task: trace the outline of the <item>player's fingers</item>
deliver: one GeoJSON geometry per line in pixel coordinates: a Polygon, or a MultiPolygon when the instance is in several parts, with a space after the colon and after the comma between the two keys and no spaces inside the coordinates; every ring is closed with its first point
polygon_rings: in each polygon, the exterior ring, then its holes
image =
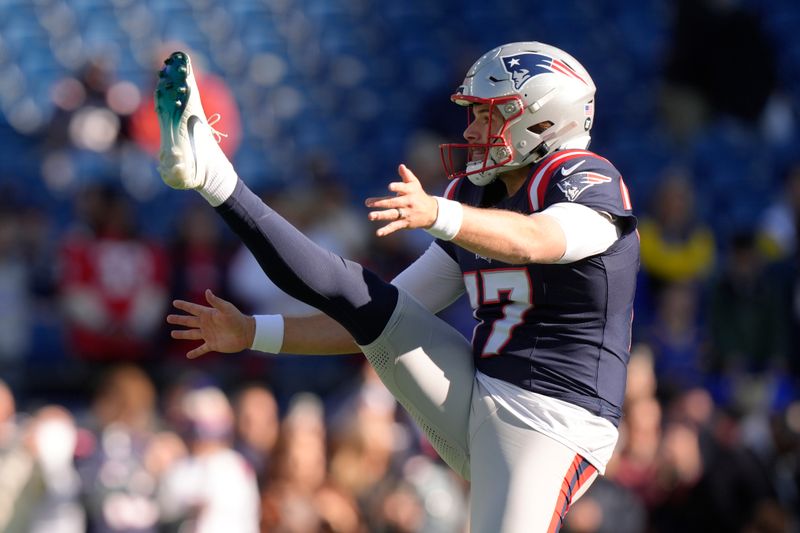
{"type": "Polygon", "coordinates": [[[192,359],[199,357],[211,351],[211,350],[207,343],[203,343],[202,345],[186,353],[187,358],[192,359]]]}
{"type": "Polygon", "coordinates": [[[388,185],[388,189],[393,192],[400,194],[406,194],[411,192],[415,189],[415,184],[411,183],[399,182],[392,182],[388,185]]]}
{"type": "Polygon", "coordinates": [[[205,294],[206,299],[211,306],[220,311],[226,311],[233,307],[233,304],[215,295],[210,289],[206,289],[205,294]]]}
{"type": "Polygon", "coordinates": [[[376,232],[377,237],[383,237],[391,234],[397,231],[408,227],[408,222],[405,220],[397,220],[379,228],[376,232]]]}
{"type": "Polygon", "coordinates": [[[179,315],[171,314],[167,316],[166,320],[168,324],[183,326],[191,328],[200,328],[200,320],[198,317],[191,315],[179,315]]]}
{"type": "Polygon", "coordinates": [[[211,308],[183,300],[173,300],[173,306],[178,309],[196,316],[198,316],[211,308]]]}
{"type": "Polygon", "coordinates": [[[389,198],[379,199],[374,201],[367,205],[367,207],[381,209],[390,209],[403,208],[408,207],[408,201],[402,197],[387,197],[389,198]]]}
{"type": "Polygon", "coordinates": [[[370,207],[378,207],[376,203],[380,202],[389,201],[393,200],[397,198],[396,196],[386,196],[382,197],[372,197],[365,199],[365,206],[370,207]]]}
{"type": "Polygon", "coordinates": [[[419,180],[411,170],[403,164],[400,164],[398,168],[398,173],[402,179],[404,183],[409,184],[418,184],[419,180]]]}
{"type": "Polygon", "coordinates": [[[203,336],[201,330],[197,329],[190,329],[186,330],[172,330],[170,333],[172,338],[176,339],[187,340],[202,340],[203,336]]]}
{"type": "Polygon", "coordinates": [[[394,221],[403,218],[403,212],[401,208],[393,208],[385,210],[377,211],[372,211],[368,213],[368,220],[373,221],[394,221]]]}

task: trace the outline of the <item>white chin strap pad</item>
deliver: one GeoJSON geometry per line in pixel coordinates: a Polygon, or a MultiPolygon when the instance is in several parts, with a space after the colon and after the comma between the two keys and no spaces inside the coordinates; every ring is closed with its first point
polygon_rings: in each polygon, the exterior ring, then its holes
{"type": "Polygon", "coordinates": [[[499,168],[492,169],[481,172],[474,172],[483,167],[483,161],[480,162],[468,163],[466,169],[468,179],[474,184],[478,186],[485,186],[492,182],[497,177],[499,168]]]}

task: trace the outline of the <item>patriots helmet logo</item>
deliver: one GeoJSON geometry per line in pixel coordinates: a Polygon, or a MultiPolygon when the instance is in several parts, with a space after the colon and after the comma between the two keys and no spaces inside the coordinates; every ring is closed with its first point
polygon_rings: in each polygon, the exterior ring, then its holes
{"type": "Polygon", "coordinates": [[[563,192],[568,200],[573,202],[587,189],[595,185],[612,182],[612,178],[593,172],[584,172],[571,175],[561,180],[557,185],[559,189],[563,192]]]}
{"type": "Polygon", "coordinates": [[[548,73],[559,73],[576,79],[588,85],[571,67],[562,61],[546,55],[532,52],[525,52],[501,57],[504,68],[511,76],[515,90],[520,90],[529,80],[538,75],[548,73]]]}

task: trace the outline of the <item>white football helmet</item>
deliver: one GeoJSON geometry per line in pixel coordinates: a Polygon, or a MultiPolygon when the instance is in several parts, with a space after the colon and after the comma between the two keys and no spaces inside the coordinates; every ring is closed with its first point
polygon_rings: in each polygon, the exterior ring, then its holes
{"type": "Polygon", "coordinates": [[[520,42],[503,45],[487,52],[470,68],[463,83],[450,100],[460,105],[489,104],[490,118],[495,107],[506,120],[499,132],[492,134],[490,121],[486,144],[458,143],[440,145],[443,164],[450,179],[466,176],[476,185],[483,186],[493,181],[500,173],[536,162],[559,148],[586,148],[590,140],[589,132],[594,118],[594,98],[596,87],[588,73],[580,63],[570,55],[555,47],[537,42],[520,42]],[[481,158],[468,161],[465,170],[456,171],[453,155],[456,150],[467,150],[467,159],[472,154],[482,154],[481,158]]]}

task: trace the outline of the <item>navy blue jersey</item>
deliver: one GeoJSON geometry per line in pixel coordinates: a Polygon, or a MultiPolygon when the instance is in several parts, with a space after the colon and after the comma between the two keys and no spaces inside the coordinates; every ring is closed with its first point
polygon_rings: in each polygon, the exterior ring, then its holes
{"type": "Polygon", "coordinates": [[[636,273],[639,265],[639,243],[627,189],[619,173],[611,163],[591,152],[580,150],[565,150],[554,153],[535,165],[523,186],[512,197],[501,197],[492,186],[505,188],[499,181],[487,187],[480,187],[463,178],[450,183],[445,196],[468,205],[492,207],[531,214],[559,202],[575,202],[612,215],[623,232],[621,237],[605,252],[568,264],[541,264],[513,265],[481,257],[450,242],[436,242],[459,263],[478,325],[474,329],[472,344],[476,368],[487,375],[507,381],[528,390],[577,404],[617,425],[621,414],[629,355],[636,273]],[[491,200],[492,194],[501,200],[491,200]]]}

